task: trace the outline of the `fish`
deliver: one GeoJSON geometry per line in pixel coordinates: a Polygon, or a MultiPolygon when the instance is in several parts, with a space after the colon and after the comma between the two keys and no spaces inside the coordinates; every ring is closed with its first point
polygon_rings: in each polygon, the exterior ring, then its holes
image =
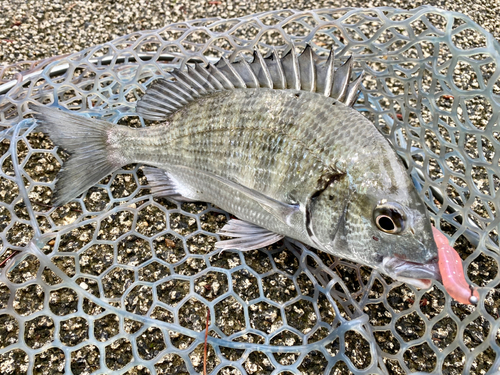
{"type": "Polygon", "coordinates": [[[274,50],[266,58],[256,49],[252,61],[242,59],[233,63],[223,57],[215,64],[190,64],[170,72],[171,79],[162,78],[150,85],[136,106],[136,113],[146,119],[160,121],[160,125],[134,129],[44,106],[37,106],[35,117],[42,131],[71,155],[57,176],[53,204],[61,205],[76,197],[117,169],[132,163],[142,164],[153,196],[169,196],[182,201],[201,201],[210,202],[235,216],[218,233],[231,239],[216,242],[217,249],[259,250],[288,236],[321,251],[369,266],[395,279],[423,288],[429,288],[433,280],[442,281],[438,250],[426,206],[416,191],[405,167],[391,144],[370,121],[352,107],[358,96],[363,73],[353,79],[353,57],[336,69],[333,49],[327,58],[319,57],[308,44],[300,55],[293,45],[281,59],[274,50]]]}

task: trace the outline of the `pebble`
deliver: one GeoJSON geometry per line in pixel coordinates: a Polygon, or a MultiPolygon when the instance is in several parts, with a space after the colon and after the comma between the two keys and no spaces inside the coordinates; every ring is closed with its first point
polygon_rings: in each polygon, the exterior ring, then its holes
{"type": "MultiPolygon", "coordinates": [[[[239,0],[216,1],[204,0],[189,1],[141,2],[130,0],[91,2],[83,0],[67,1],[54,0],[50,2],[39,0],[24,2],[14,2],[6,0],[0,0],[0,8],[2,12],[0,19],[0,64],[8,65],[23,61],[34,61],[54,56],[78,51],[88,47],[106,42],[136,31],[154,29],[176,22],[211,17],[229,18],[238,17],[274,9],[316,9],[325,8],[390,6],[403,9],[411,9],[425,4],[439,7],[446,10],[464,13],[500,40],[500,30],[498,26],[500,10],[500,2],[496,0],[431,0],[427,1],[419,0],[312,0],[272,0],[259,2],[239,0]]],[[[469,36],[462,42],[465,44],[474,43],[473,36],[469,36]]]]}

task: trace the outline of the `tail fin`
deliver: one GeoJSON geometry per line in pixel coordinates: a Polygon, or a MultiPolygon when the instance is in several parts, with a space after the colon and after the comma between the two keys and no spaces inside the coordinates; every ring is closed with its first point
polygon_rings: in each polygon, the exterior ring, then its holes
{"type": "Polygon", "coordinates": [[[53,108],[38,106],[34,108],[38,113],[34,115],[36,120],[40,123],[39,127],[41,131],[49,135],[55,144],[69,152],[71,156],[59,173],[53,200],[54,206],[59,206],[75,198],[106,176],[125,164],[124,159],[116,156],[116,145],[112,150],[109,144],[110,137],[117,127],[108,122],[88,118],[53,108]]]}

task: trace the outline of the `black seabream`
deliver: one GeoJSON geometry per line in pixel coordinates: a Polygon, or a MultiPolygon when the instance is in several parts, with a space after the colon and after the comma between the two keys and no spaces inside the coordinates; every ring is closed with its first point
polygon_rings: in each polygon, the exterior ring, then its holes
{"type": "Polygon", "coordinates": [[[224,58],[216,64],[188,66],[186,70],[173,70],[171,79],[161,79],[152,84],[137,105],[137,113],[144,118],[163,121],[161,125],[134,129],[46,107],[36,107],[41,130],[72,155],[60,172],[56,183],[55,204],[60,205],[74,198],[117,169],[131,163],[142,163],[153,194],[174,197],[178,199],[211,202],[239,218],[230,220],[220,233],[233,239],[218,242],[216,247],[246,250],[261,248],[288,236],[322,251],[373,267],[394,278],[422,287],[428,287],[433,279],[440,279],[437,249],[427,211],[394,149],[372,123],[351,107],[357,97],[361,76],[351,81],[351,59],[335,70],[333,53],[327,58],[321,58],[308,47],[298,56],[293,48],[281,59],[274,52],[265,58],[256,50],[252,63],[245,60],[231,63],[224,58]]]}

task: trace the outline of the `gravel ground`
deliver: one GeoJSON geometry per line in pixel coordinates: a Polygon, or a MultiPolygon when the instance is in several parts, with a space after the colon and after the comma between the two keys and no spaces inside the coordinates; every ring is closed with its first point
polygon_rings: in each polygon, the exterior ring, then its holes
{"type": "Polygon", "coordinates": [[[174,0],[160,1],[110,0],[98,2],[80,1],[47,1],[43,0],[27,1],[11,1],[5,0],[0,3],[0,64],[10,64],[23,61],[42,59],[61,54],[75,52],[94,45],[106,42],[138,30],[154,29],[175,22],[208,17],[232,18],[275,9],[311,9],[326,8],[391,6],[404,9],[410,9],[426,4],[466,14],[500,40],[499,16],[500,4],[499,0],[443,0],[421,1],[404,0],[386,1],[339,0],[333,1],[309,0],[289,1],[268,0],[250,1],[174,0]]]}
{"type": "MultiPolygon", "coordinates": [[[[166,24],[193,19],[211,17],[232,18],[274,9],[309,9],[352,6],[357,7],[391,6],[408,9],[420,6],[425,2],[404,0],[392,1],[278,1],[274,0],[253,2],[237,1],[175,1],[139,2],[130,0],[122,1],[104,1],[98,4],[85,1],[43,1],[39,0],[22,2],[0,1],[0,64],[7,65],[29,60],[38,60],[79,50],[114,39],[118,37],[135,31],[159,28],[166,24]]],[[[460,0],[458,1],[431,1],[426,4],[466,14],[499,39],[500,33],[498,15],[500,11],[500,2],[496,0],[474,1],[460,0]]],[[[404,331],[406,325],[409,332],[420,324],[415,319],[401,322],[404,331]]],[[[127,352],[126,343],[122,343],[116,349],[116,356],[110,356],[113,363],[118,361],[118,354],[127,352]]],[[[75,329],[80,323],[76,321],[68,323],[67,330],[75,333],[75,329]]],[[[43,345],[43,338],[38,337],[37,344],[43,345]]],[[[111,327],[113,322],[104,322],[106,327],[111,327]]],[[[425,357],[426,352],[421,352],[420,358],[425,357]]],[[[265,363],[256,358],[255,363],[265,363]]],[[[90,356],[89,352],[81,355],[90,356]]],[[[42,322],[50,328],[50,324],[42,322]]],[[[114,368],[112,363],[108,367],[114,368]]]]}

